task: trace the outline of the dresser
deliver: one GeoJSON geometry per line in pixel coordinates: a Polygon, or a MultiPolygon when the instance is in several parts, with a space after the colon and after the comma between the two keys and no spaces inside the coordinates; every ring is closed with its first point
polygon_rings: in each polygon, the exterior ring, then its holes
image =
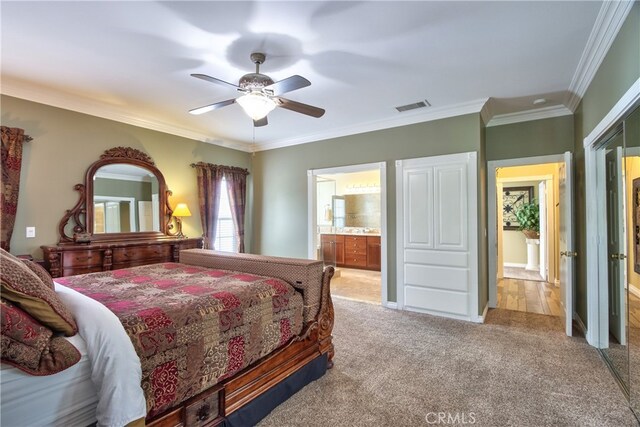
{"type": "Polygon", "coordinates": [[[48,246],[42,246],[45,267],[50,273],[52,277],[68,276],[144,265],[165,262],[177,262],[179,258],[179,251],[185,249],[202,248],[202,238],[171,238],[163,240],[139,240],[123,242],[105,242],[86,244],[64,244],[48,246]]]}
{"type": "Polygon", "coordinates": [[[69,276],[100,271],[115,270],[119,268],[134,267],[140,265],[153,264],[161,262],[177,262],[181,250],[185,249],[202,248],[202,238],[184,239],[176,239],[156,240],[146,241],[142,240],[121,242],[103,242],[92,244],[77,244],[46,246],[42,246],[45,267],[53,277],[69,276]]]}
{"type": "Polygon", "coordinates": [[[321,234],[321,247],[323,259],[332,261],[335,259],[336,266],[340,267],[375,270],[380,271],[381,267],[381,241],[379,235],[327,234],[321,234]]]}

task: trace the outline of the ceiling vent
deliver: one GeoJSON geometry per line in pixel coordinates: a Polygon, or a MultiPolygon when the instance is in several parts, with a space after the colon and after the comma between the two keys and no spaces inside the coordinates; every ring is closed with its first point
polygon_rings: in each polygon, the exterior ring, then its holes
{"type": "Polygon", "coordinates": [[[431,104],[426,100],[422,101],[421,101],[414,103],[401,106],[395,107],[398,112],[403,112],[426,107],[431,106],[431,104]]]}

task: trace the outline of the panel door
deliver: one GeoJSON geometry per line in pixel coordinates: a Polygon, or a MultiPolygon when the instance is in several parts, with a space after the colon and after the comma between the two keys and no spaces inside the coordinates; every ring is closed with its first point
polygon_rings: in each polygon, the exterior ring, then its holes
{"type": "Polygon", "coordinates": [[[574,250],[573,235],[573,201],[572,178],[572,161],[571,152],[565,153],[565,162],[559,168],[560,229],[559,240],[559,245],[561,257],[560,264],[560,284],[561,302],[563,306],[563,321],[565,325],[565,331],[568,336],[572,336],[573,301],[575,270],[575,258],[576,254],[574,250]]]}
{"type": "Polygon", "coordinates": [[[478,218],[469,216],[471,211],[477,212],[477,188],[470,184],[469,174],[472,173],[475,182],[476,161],[475,153],[461,154],[403,161],[398,171],[401,190],[398,201],[402,217],[402,237],[399,242],[402,300],[405,309],[428,312],[451,317],[468,318],[475,315],[470,296],[477,291],[475,270],[477,258],[477,246],[470,244],[470,226],[478,218]]]}

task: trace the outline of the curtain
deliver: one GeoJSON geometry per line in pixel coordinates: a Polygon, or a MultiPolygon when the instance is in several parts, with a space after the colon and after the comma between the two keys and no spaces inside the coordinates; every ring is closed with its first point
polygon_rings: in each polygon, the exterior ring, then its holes
{"type": "Polygon", "coordinates": [[[21,170],[23,142],[31,140],[28,136],[25,137],[23,129],[1,126],[1,157],[2,175],[0,209],[0,228],[1,232],[0,241],[0,248],[10,251],[10,242],[15,222],[19,195],[20,174],[21,170]]]}
{"type": "Polygon", "coordinates": [[[237,242],[237,252],[244,252],[244,223],[246,200],[246,177],[249,173],[248,170],[236,167],[225,166],[201,162],[190,165],[197,169],[197,179],[201,220],[204,240],[204,247],[208,249],[215,249],[215,243],[220,201],[220,191],[223,178],[226,180],[232,216],[237,242]]]}
{"type": "Polygon", "coordinates": [[[214,165],[199,162],[198,164],[192,164],[191,166],[196,168],[200,216],[203,231],[204,249],[215,249],[215,242],[220,199],[220,192],[222,180],[222,170],[214,165]]]}
{"type": "Polygon", "coordinates": [[[225,168],[223,173],[226,181],[230,204],[230,208],[234,225],[237,243],[237,251],[244,254],[244,226],[246,199],[246,178],[249,172],[245,169],[237,168],[225,168]]]}

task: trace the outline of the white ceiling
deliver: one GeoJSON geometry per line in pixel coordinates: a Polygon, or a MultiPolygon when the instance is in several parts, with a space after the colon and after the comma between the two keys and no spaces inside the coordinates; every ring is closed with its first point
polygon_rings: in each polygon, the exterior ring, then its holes
{"type": "Polygon", "coordinates": [[[543,96],[547,110],[570,103],[568,93],[603,2],[595,1],[354,2],[237,2],[1,2],[2,45],[1,57],[2,93],[250,151],[310,141],[480,110],[489,97],[493,116],[535,108],[532,101],[543,96]],[[269,126],[256,128],[254,144],[252,122],[236,104],[198,116],[187,114],[189,109],[239,96],[233,90],[190,77],[190,73],[203,73],[234,83],[253,68],[248,55],[255,50],[268,54],[261,71],[277,81],[298,73],[311,81],[313,85],[287,94],[283,97],[327,109],[323,118],[316,119],[279,108],[269,114],[269,126]],[[399,114],[394,107],[427,99],[432,107],[399,114]]]}

